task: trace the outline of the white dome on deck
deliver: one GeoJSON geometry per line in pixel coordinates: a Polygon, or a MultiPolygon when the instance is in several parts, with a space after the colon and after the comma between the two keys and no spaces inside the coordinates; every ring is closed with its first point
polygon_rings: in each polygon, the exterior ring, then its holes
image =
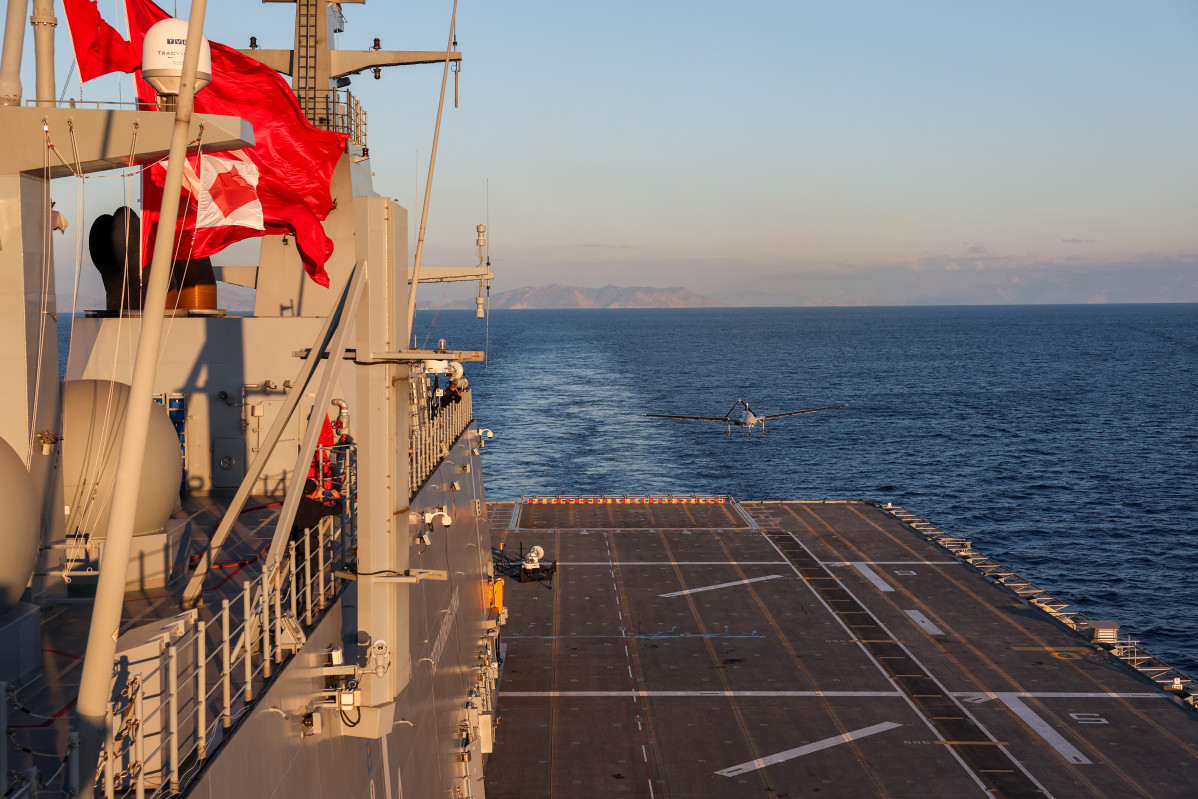
{"type": "Polygon", "coordinates": [[[0,558],[0,616],[7,614],[19,601],[34,570],[39,545],[40,515],[36,502],[33,482],[22,459],[6,441],[0,438],[0,485],[4,486],[6,494],[4,518],[0,531],[0,546],[4,555],[0,558]]]}
{"type": "MultiPolygon", "coordinates": [[[[62,451],[64,498],[68,508],[67,535],[77,532],[100,536],[106,535],[116,468],[124,427],[129,388],[126,384],[99,380],[65,381],[62,388],[62,408],[63,426],[62,451]]],[[[177,502],[182,472],[182,457],[178,437],[165,408],[156,404],[151,414],[134,523],[134,534],[154,532],[163,528],[177,502]]]]}

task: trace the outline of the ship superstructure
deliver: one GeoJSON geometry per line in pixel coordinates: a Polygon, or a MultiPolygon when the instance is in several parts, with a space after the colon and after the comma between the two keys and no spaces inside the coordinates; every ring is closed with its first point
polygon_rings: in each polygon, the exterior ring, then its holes
{"type": "MultiPolygon", "coordinates": [[[[481,768],[492,737],[497,627],[478,452],[483,445],[461,365],[482,353],[410,347],[408,216],[398,203],[373,191],[364,111],[335,81],[347,74],[396,64],[456,62],[458,52],[330,51],[330,26],[345,24],[339,3],[297,0],[292,51],[245,50],[245,54],[290,76],[301,109],[313,127],[345,134],[346,147],[331,176],[332,208],[322,226],[335,247],[325,266],[331,285],[321,289],[306,276],[294,238],[266,235],[256,264],[221,268],[181,258],[173,267],[129,563],[105,559],[122,424],[135,372],[134,351],[152,310],[141,308],[139,270],[127,271],[136,218],[121,208],[91,234],[92,255],[116,252],[108,306],[75,320],[65,382],[59,386],[54,308],[47,181],[55,177],[153,163],[165,157],[175,113],[157,109],[102,110],[54,106],[51,5],[39,0],[32,16],[40,36],[38,106],[21,108],[19,81],[0,113],[14,143],[0,160],[5,272],[22,276],[4,285],[5,323],[17,344],[4,349],[13,379],[6,388],[5,469],[26,484],[11,535],[30,555],[13,559],[3,620],[5,711],[0,796],[32,796],[44,791],[101,795],[482,796],[481,768]],[[128,568],[98,752],[71,727],[98,573],[128,568]],[[215,303],[215,278],[257,289],[254,316],[228,316],[215,303]],[[304,502],[329,503],[330,514],[303,534],[289,523],[304,502]],[[74,155],[47,167],[48,143],[74,155]]],[[[254,130],[243,119],[196,114],[187,135],[209,153],[254,147],[254,130]]],[[[481,262],[478,268],[437,270],[436,278],[485,281],[491,274],[481,262]]],[[[25,3],[10,2],[9,26],[23,35],[25,3]]],[[[20,60],[19,46],[6,42],[4,61],[20,60]]]]}

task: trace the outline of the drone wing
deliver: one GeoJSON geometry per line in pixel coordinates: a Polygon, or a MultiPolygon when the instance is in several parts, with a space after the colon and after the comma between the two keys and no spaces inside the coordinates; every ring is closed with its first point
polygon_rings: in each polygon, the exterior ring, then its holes
{"type": "Polygon", "coordinates": [[[766,420],[804,414],[816,412],[824,410],[834,409],[848,407],[848,403],[837,405],[783,413],[772,415],[757,417],[760,419],[766,419],[766,420]]]}
{"type": "Polygon", "coordinates": [[[654,414],[642,414],[643,416],[650,417],[689,420],[714,421],[721,422],[727,421],[727,417],[715,417],[693,416],[676,415],[654,414]]]}

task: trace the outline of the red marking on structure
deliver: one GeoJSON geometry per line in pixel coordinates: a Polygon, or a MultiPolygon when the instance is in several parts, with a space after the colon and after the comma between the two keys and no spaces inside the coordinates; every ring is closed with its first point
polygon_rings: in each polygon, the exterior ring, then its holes
{"type": "Polygon", "coordinates": [[[77,699],[72,699],[59,710],[49,719],[37,724],[28,724],[22,725],[8,724],[9,729],[31,729],[44,728],[49,726],[57,721],[75,706],[77,699]]]}

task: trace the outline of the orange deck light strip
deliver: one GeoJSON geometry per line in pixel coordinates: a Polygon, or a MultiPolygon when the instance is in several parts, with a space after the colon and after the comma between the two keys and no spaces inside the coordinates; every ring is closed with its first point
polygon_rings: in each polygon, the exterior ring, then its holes
{"type": "Polygon", "coordinates": [[[622,504],[728,504],[732,499],[724,496],[529,496],[521,498],[523,503],[533,505],[622,504]]]}

